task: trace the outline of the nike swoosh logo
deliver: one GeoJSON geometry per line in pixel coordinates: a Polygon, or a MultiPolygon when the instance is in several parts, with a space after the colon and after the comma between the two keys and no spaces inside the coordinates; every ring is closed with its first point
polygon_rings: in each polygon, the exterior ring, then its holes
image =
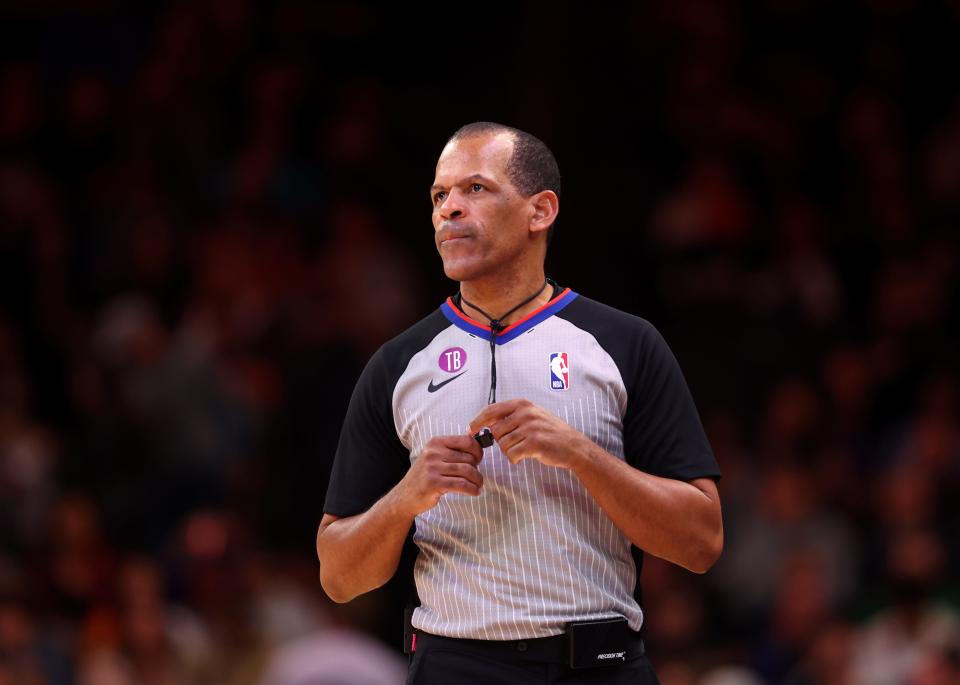
{"type": "Polygon", "coordinates": [[[443,387],[449,383],[455,380],[461,376],[466,373],[466,370],[459,374],[437,384],[434,384],[432,378],[428,386],[427,391],[431,393],[435,392],[443,387]]]}

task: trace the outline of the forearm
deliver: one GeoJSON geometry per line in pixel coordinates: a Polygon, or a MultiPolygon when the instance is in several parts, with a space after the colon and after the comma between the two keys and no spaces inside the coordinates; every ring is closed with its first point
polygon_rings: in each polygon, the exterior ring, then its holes
{"type": "Polygon", "coordinates": [[[396,572],[406,539],[416,516],[435,506],[443,495],[449,493],[478,497],[484,480],[477,467],[483,457],[481,447],[468,435],[459,434],[450,436],[435,436],[429,439],[414,463],[399,482],[367,511],[360,515],[339,519],[327,514],[321,524],[317,539],[317,551],[320,564],[320,582],[330,598],[338,602],[346,602],[387,582],[396,572]]]}
{"type": "Polygon", "coordinates": [[[336,602],[347,602],[359,595],[379,587],[388,581],[396,571],[406,539],[414,519],[409,510],[401,505],[401,499],[393,489],[363,514],[336,520],[320,528],[317,538],[317,551],[320,564],[320,582],[327,595],[336,602]]]}
{"type": "Polygon", "coordinates": [[[695,572],[702,573],[709,569],[719,556],[723,543],[723,533],[719,499],[711,481],[703,481],[704,489],[688,482],[655,476],[638,470],[603,450],[592,442],[586,441],[581,458],[570,467],[603,510],[636,547],[695,572]]]}

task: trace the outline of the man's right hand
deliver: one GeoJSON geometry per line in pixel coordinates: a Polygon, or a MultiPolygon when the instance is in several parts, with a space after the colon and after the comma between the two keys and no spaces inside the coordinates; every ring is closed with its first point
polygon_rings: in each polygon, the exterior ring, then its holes
{"type": "Polygon", "coordinates": [[[432,437],[399,484],[397,492],[405,506],[409,507],[410,514],[414,516],[435,506],[443,494],[454,493],[476,496],[480,494],[483,478],[478,466],[483,456],[483,450],[470,434],[432,437]]]}

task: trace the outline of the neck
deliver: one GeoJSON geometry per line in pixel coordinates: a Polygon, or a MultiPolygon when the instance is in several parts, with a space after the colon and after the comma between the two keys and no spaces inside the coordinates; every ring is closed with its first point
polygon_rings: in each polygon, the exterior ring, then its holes
{"type": "MultiPolygon", "coordinates": [[[[545,278],[542,269],[525,277],[512,279],[506,282],[502,281],[496,284],[479,281],[461,281],[461,306],[466,314],[486,324],[487,319],[477,308],[481,309],[496,320],[538,291],[544,284],[545,278]]],[[[532,300],[501,320],[502,324],[509,325],[546,304],[553,297],[553,289],[548,285],[532,300]]]]}

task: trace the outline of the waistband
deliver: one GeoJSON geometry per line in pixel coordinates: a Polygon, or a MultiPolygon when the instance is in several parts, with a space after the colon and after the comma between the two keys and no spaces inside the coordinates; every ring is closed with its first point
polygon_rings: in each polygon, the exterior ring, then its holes
{"type": "MultiPolygon", "coordinates": [[[[566,634],[522,640],[503,641],[448,637],[435,635],[417,629],[416,634],[416,650],[425,646],[448,647],[470,650],[503,659],[531,661],[550,663],[567,664],[569,660],[568,639],[566,634]]],[[[646,651],[639,632],[629,631],[628,640],[627,659],[642,655],[646,651]]]]}

